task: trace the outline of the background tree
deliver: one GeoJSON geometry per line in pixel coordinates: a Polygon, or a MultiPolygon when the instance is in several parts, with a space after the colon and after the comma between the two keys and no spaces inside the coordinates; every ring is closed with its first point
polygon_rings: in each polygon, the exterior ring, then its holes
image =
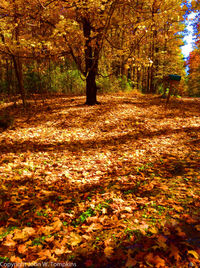
{"type": "Polygon", "coordinates": [[[189,70],[188,81],[189,95],[192,96],[200,96],[200,4],[198,1],[194,1],[192,2],[194,10],[196,11],[196,15],[195,17],[193,26],[195,35],[196,35],[195,46],[194,50],[190,53],[188,61],[189,70]]]}
{"type": "Polygon", "coordinates": [[[43,0],[17,0],[13,1],[5,0],[0,4],[1,41],[0,50],[3,60],[12,61],[22,98],[25,105],[25,94],[24,85],[27,86],[27,80],[23,83],[23,72],[30,72],[29,63],[40,80],[43,71],[49,72],[49,83],[34,83],[40,89],[48,84],[50,90],[52,83],[52,69],[58,66],[61,73],[66,62],[70,63],[70,68],[73,69],[74,63],[85,81],[86,87],[86,104],[93,105],[97,103],[97,86],[96,82],[102,72],[111,78],[118,77],[126,83],[128,78],[131,86],[148,93],[157,93],[159,88],[162,84],[162,80],[165,75],[171,73],[180,73],[184,68],[180,52],[181,41],[179,32],[183,29],[183,15],[185,11],[181,0],[173,0],[163,1],[153,0],[149,1],[145,0],[101,0],[97,1],[91,0],[74,0],[70,1],[58,0],[51,1],[43,0]]]}

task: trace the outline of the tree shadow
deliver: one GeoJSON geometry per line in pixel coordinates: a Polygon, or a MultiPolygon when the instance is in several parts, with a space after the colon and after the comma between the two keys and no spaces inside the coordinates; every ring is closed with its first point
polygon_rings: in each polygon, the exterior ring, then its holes
{"type": "Polygon", "coordinates": [[[195,100],[171,100],[170,109],[166,111],[164,109],[164,102],[157,97],[145,96],[135,98],[115,99],[111,95],[109,99],[102,99],[102,105],[98,106],[88,107],[81,103],[83,96],[76,97],[62,96],[52,96],[47,99],[45,103],[42,102],[42,98],[40,96],[36,99],[40,101],[35,104],[34,100],[29,103],[30,105],[27,110],[24,110],[22,103],[17,103],[16,106],[11,103],[7,106],[1,108],[0,113],[3,114],[8,114],[14,117],[17,122],[14,126],[24,128],[26,125],[20,123],[27,123],[27,126],[30,124],[36,126],[40,125],[48,120],[55,124],[59,128],[67,127],[67,124],[71,126],[77,118],[78,115],[82,121],[82,124],[95,123],[99,123],[99,118],[103,118],[104,121],[106,116],[113,111],[116,111],[120,105],[132,105],[136,107],[150,109],[154,106],[160,107],[161,114],[148,115],[148,110],[145,116],[147,118],[152,118],[161,119],[178,117],[179,118],[186,118],[192,116],[187,112],[191,112],[198,117],[200,112],[199,107],[199,102],[195,100]]]}
{"type": "Polygon", "coordinates": [[[194,229],[194,224],[189,224],[184,218],[167,223],[155,233],[151,233],[151,231],[142,231],[133,228],[128,230],[121,239],[122,241],[119,240],[119,246],[113,249],[115,251],[108,257],[106,257],[103,251],[87,255],[82,254],[77,260],[73,261],[82,267],[88,267],[89,260],[92,267],[98,268],[103,267],[105,268],[110,267],[149,267],[186,267],[190,265],[194,267],[199,267],[199,261],[194,256],[200,245],[200,232],[194,229]]]}
{"type": "Polygon", "coordinates": [[[135,130],[131,132],[119,135],[114,134],[108,137],[104,137],[96,139],[95,137],[91,139],[84,140],[78,139],[80,140],[71,141],[57,142],[53,144],[46,142],[47,143],[31,141],[29,140],[20,142],[18,141],[9,143],[7,140],[3,140],[0,145],[0,151],[9,153],[11,152],[20,153],[29,151],[32,152],[38,152],[59,151],[64,151],[64,150],[73,152],[77,152],[81,149],[85,151],[90,150],[101,147],[108,148],[106,147],[115,146],[121,144],[121,145],[126,143],[130,141],[135,142],[141,139],[158,137],[164,135],[170,135],[175,133],[190,132],[198,132],[200,129],[200,127],[187,127],[175,129],[164,128],[163,130],[149,131],[144,125],[139,127],[135,130]]]}

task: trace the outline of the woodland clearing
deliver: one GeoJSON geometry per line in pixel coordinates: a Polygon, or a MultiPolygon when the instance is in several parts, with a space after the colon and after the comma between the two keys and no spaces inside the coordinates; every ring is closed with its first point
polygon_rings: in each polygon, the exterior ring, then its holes
{"type": "Polygon", "coordinates": [[[198,267],[200,263],[200,101],[196,98],[172,98],[166,110],[165,100],[152,95],[121,94],[99,95],[101,105],[89,106],[84,105],[84,96],[67,97],[63,95],[50,97],[43,102],[38,96],[30,105],[30,109],[25,113],[21,104],[14,106],[5,103],[0,105],[1,113],[7,112],[14,117],[14,125],[5,131],[0,132],[0,181],[1,185],[0,200],[0,263],[28,263],[33,265],[44,262],[74,265],[81,267],[198,267]]]}

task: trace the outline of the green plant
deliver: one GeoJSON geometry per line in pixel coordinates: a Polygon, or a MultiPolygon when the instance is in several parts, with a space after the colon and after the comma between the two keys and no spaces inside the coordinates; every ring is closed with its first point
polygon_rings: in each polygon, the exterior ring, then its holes
{"type": "Polygon", "coordinates": [[[2,263],[3,262],[8,263],[9,262],[9,258],[8,257],[4,257],[0,256],[0,262],[2,263]]]}
{"type": "Polygon", "coordinates": [[[81,223],[85,222],[85,220],[89,217],[93,216],[95,213],[93,209],[91,208],[89,208],[78,217],[80,218],[78,218],[74,221],[71,223],[76,226],[80,224],[81,223]]]}
{"type": "Polygon", "coordinates": [[[13,227],[8,227],[6,231],[0,234],[0,239],[4,238],[6,236],[15,229],[18,227],[15,226],[11,226],[13,227]]]}

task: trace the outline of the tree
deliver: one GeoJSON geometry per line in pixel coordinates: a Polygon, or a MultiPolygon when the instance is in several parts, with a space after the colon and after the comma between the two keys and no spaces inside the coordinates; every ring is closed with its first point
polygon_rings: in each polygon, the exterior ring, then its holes
{"type": "Polygon", "coordinates": [[[50,59],[56,59],[62,56],[68,57],[75,62],[86,82],[86,104],[91,105],[97,104],[97,90],[96,79],[99,73],[99,63],[104,61],[107,65],[119,71],[114,71],[122,76],[129,76],[137,80],[138,87],[147,88],[147,92],[157,92],[155,81],[162,76],[160,71],[168,72],[170,69],[169,60],[174,63],[174,56],[179,54],[180,50],[179,48],[180,44],[178,35],[174,36],[180,30],[181,20],[183,10],[181,7],[182,0],[170,0],[166,1],[152,0],[67,0],[17,0],[13,1],[9,0],[4,0],[0,5],[0,12],[1,34],[3,37],[0,47],[0,53],[6,57],[11,57],[14,63],[20,91],[23,99],[25,99],[24,95],[22,73],[22,68],[26,58],[30,58],[37,59],[42,57],[50,59]],[[170,55],[172,45],[174,50],[170,55]]]}
{"type": "Polygon", "coordinates": [[[60,39],[61,36],[66,42],[66,46],[77,66],[86,79],[86,104],[93,105],[98,103],[96,97],[97,93],[96,78],[98,72],[99,62],[102,50],[106,45],[106,54],[109,55],[109,47],[113,47],[119,51],[122,51],[121,55],[122,59],[126,54],[126,60],[123,60],[123,64],[127,61],[133,51],[133,42],[131,42],[131,38],[138,28],[138,26],[134,26],[135,20],[131,13],[133,13],[133,8],[138,8],[138,1],[103,0],[99,1],[77,1],[57,1],[62,7],[62,14],[59,21],[55,26],[54,37],[60,39]],[[115,46],[110,38],[110,37],[116,41],[115,46]]]}
{"type": "Polygon", "coordinates": [[[196,35],[195,46],[194,50],[190,53],[188,61],[189,71],[189,77],[188,75],[189,80],[188,84],[189,88],[189,94],[192,96],[200,96],[200,15],[200,3],[197,1],[192,1],[192,3],[194,10],[196,13],[196,14],[193,25],[194,31],[194,32],[196,35]]]}

